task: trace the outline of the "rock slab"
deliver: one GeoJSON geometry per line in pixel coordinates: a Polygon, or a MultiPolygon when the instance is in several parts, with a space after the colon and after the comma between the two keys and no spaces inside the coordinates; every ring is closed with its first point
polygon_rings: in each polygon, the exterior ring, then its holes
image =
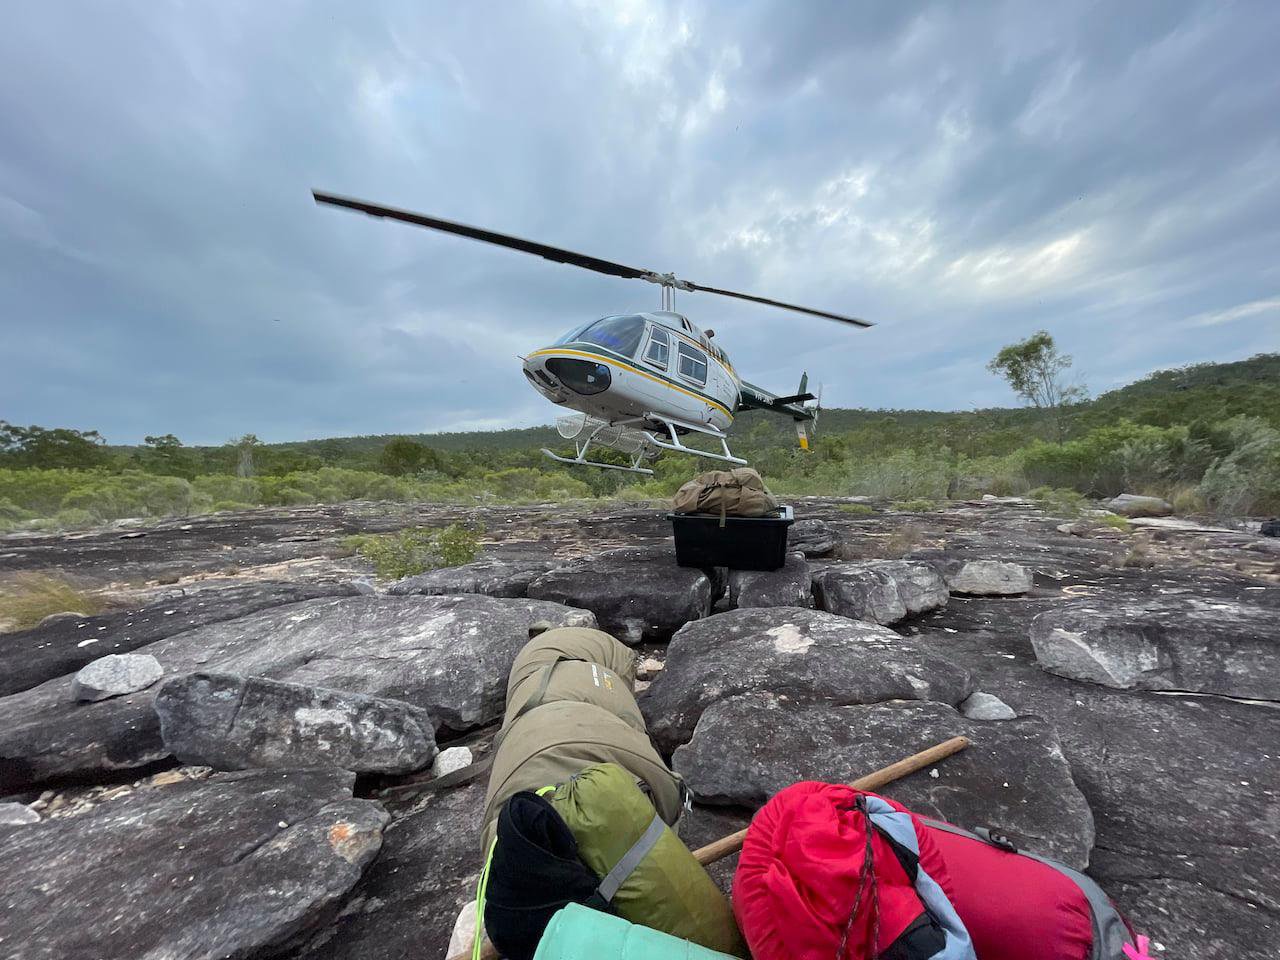
{"type": "Polygon", "coordinates": [[[299,960],[445,960],[454,920],[464,905],[474,899],[481,861],[478,852],[485,787],[483,777],[466,785],[426,795],[395,821],[387,831],[382,852],[351,893],[348,904],[336,921],[313,937],[311,942],[294,956],[299,960]]]}
{"type": "Polygon", "coordinates": [[[438,753],[430,713],[402,701],[306,685],[223,673],[192,673],[167,680],[156,693],[155,704],[165,748],[183,763],[206,765],[221,770],[331,766],[360,773],[404,774],[428,766],[438,753]]]}
{"type": "Polygon", "coordinates": [[[73,818],[47,820],[8,833],[0,847],[0,955],[35,960],[136,960],[141,957],[242,958],[278,951],[329,918],[379,851],[387,815],[377,802],[352,799],[353,776],[338,770],[245,771],[137,791],[73,818]]]}
{"type": "Polygon", "coordinates": [[[758,689],[797,700],[820,700],[843,704],[872,703],[894,699],[932,699],[956,705],[974,690],[968,672],[935,651],[880,626],[814,610],[778,607],[729,611],[686,625],[670,641],[665,668],[654,680],[642,704],[650,735],[666,753],[689,740],[703,711],[716,702],[758,689]]]}
{"type": "Polygon", "coordinates": [[[40,822],[42,816],[36,811],[21,803],[11,802],[0,802],[0,826],[23,826],[40,822]]]}
{"type": "Polygon", "coordinates": [[[1112,512],[1129,518],[1148,517],[1160,517],[1169,516],[1174,513],[1174,508],[1169,502],[1157,497],[1128,494],[1121,494],[1107,503],[1106,508],[1112,512]]]}
{"type": "Polygon", "coordinates": [[[960,562],[955,570],[942,570],[948,589],[955,593],[978,596],[1014,596],[1029,593],[1034,587],[1034,574],[1027,566],[996,560],[969,560],[960,562]]]}
{"type": "Polygon", "coordinates": [[[818,571],[813,578],[814,596],[820,609],[843,616],[885,625],[896,623],[909,616],[937,609],[946,605],[950,596],[946,584],[941,575],[928,563],[900,560],[878,560],[863,563],[834,565],[818,571]]]}
{"type": "Polygon", "coordinates": [[[163,676],[164,671],[158,660],[150,654],[110,654],[93,661],[79,670],[73,678],[71,690],[71,697],[78,701],[98,701],[139,692],[155,683],[163,676]]]}
{"type": "MultiPolygon", "coordinates": [[[[546,602],[481,596],[395,597],[382,595],[322,599],[270,609],[245,618],[209,625],[161,641],[149,648],[171,676],[194,672],[235,673],[397,699],[425,708],[439,725],[460,732],[497,720],[504,709],[507,673],[535,624],[595,627],[592,613],[546,602]]],[[[153,703],[155,688],[95,703],[78,704],[70,700],[70,678],[61,678],[0,700],[0,792],[14,792],[56,776],[81,776],[139,766],[167,757],[153,703]]]]}
{"type": "Polygon", "coordinates": [[[788,530],[788,551],[800,551],[805,557],[822,556],[829,554],[836,548],[837,536],[833,527],[825,521],[815,518],[795,520],[788,530]]]}
{"type": "Polygon", "coordinates": [[[476,594],[508,598],[521,598],[527,595],[529,584],[539,576],[556,566],[551,560],[482,560],[470,564],[435,570],[400,580],[390,585],[387,592],[393,595],[431,595],[476,594]]]}
{"type": "Polygon", "coordinates": [[[714,599],[711,579],[701,570],[676,566],[673,546],[663,544],[650,547],[627,547],[573,561],[539,576],[528,585],[528,597],[590,610],[602,628],[630,646],[644,641],[664,641],[686,623],[708,616],[714,599]]]}
{"type": "Polygon", "coordinates": [[[323,584],[264,582],[224,588],[207,588],[191,594],[163,600],[138,610],[116,612],[89,617],[76,615],[42,623],[35,628],[6,636],[0,651],[0,696],[6,696],[67,674],[108,653],[125,653],[202,625],[234,619],[272,607],[323,597],[353,595],[356,591],[350,584],[323,584]]]}
{"type": "Polygon", "coordinates": [[[808,565],[802,553],[794,553],[788,555],[782,568],[774,571],[756,571],[734,570],[728,572],[728,592],[729,606],[737,608],[786,606],[791,607],[809,607],[813,606],[811,575],[808,565]]]}
{"type": "Polygon", "coordinates": [[[1076,784],[1050,725],[1030,717],[993,724],[969,721],[950,706],[934,702],[896,702],[868,705],[800,703],[767,693],[754,693],[716,703],[704,713],[691,742],[676,751],[673,763],[700,801],[758,807],[779,790],[802,779],[847,782],[954,736],[968,736],[972,745],[930,769],[896,782],[884,792],[921,815],[947,820],[965,828],[988,827],[1008,835],[1022,847],[1082,869],[1088,865],[1095,829],[1089,806],[1076,784]]]}
{"type": "Polygon", "coordinates": [[[1104,605],[1083,599],[1041,613],[1031,622],[1030,637],[1038,662],[1047,672],[1122,689],[1177,690],[1270,700],[1280,699],[1280,610],[1240,601],[1179,596],[1113,601],[1104,605]]]}

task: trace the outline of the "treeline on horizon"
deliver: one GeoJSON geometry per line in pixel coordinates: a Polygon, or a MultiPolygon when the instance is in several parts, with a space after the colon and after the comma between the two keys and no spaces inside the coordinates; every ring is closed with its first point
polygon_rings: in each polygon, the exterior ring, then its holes
{"type": "MultiPolygon", "coordinates": [[[[959,411],[824,409],[810,453],[799,451],[791,421],[751,410],[738,416],[730,446],[759,470],[780,494],[867,495],[899,500],[937,500],[993,493],[1007,496],[1050,487],[1097,499],[1121,492],[1151,493],[1169,498],[1182,513],[1212,512],[1226,517],[1280,513],[1280,354],[1261,354],[1249,359],[1164,370],[1092,400],[1061,404],[1056,410],[1030,407],[959,411]]],[[[654,477],[562,466],[540,455],[541,447],[567,448],[552,427],[407,436],[367,436],[263,445],[251,433],[219,446],[186,446],[174,435],[149,437],[142,446],[109,446],[95,431],[17,426],[0,421],[0,531],[73,529],[128,517],[153,517],[362,499],[527,502],[603,497],[643,500],[667,497],[682,481],[717,464],[669,454],[656,461],[654,477]]]]}

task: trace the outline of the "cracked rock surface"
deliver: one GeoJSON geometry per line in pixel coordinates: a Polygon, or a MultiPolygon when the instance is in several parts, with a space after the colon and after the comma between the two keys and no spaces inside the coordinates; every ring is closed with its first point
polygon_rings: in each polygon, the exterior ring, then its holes
{"type": "Polygon", "coordinates": [[[352,798],[353,775],[335,771],[244,771],[138,791],[102,804],[79,817],[45,821],[9,830],[0,846],[0,955],[35,960],[132,960],[143,957],[245,957],[265,955],[287,946],[332,915],[379,850],[387,815],[378,803],[352,798]]]}
{"type": "MultiPolygon", "coordinates": [[[[442,597],[357,596],[306,601],[199,628],[153,644],[146,649],[160,661],[168,677],[204,670],[259,676],[402,700],[428,711],[439,725],[461,731],[498,719],[504,706],[506,673],[534,623],[545,622],[553,626],[595,626],[591,613],[543,601],[469,596],[442,597]]],[[[0,790],[17,790],[55,776],[84,775],[147,764],[167,756],[153,704],[156,688],[87,705],[70,701],[70,678],[60,678],[0,700],[0,790]]]]}

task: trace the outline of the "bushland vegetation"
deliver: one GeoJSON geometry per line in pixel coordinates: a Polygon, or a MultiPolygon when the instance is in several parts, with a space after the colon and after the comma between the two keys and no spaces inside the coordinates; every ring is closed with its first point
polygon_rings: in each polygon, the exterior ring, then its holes
{"type": "MultiPolygon", "coordinates": [[[[780,494],[865,495],[916,506],[951,498],[1056,491],[1046,502],[1063,511],[1072,498],[1104,498],[1123,492],[1163,495],[1183,513],[1212,512],[1226,517],[1280,514],[1280,354],[1267,354],[1232,363],[1204,364],[1158,373],[1089,401],[1072,385],[1057,384],[1025,407],[957,412],[831,409],[823,411],[810,453],[799,451],[790,421],[746,411],[735,424],[733,444],[780,494]]],[[[110,446],[95,431],[16,426],[0,421],[0,531],[70,529],[130,517],[183,516],[214,511],[366,500],[541,502],[603,497],[637,501],[666,498],[691,475],[713,466],[670,454],[653,463],[653,477],[564,467],[541,456],[540,447],[564,447],[552,427],[465,434],[359,437],[264,445],[251,433],[217,446],[185,446],[175,435],[149,436],[141,446],[110,446]]],[[[1069,370],[1045,334],[1050,352],[1037,373],[1035,351],[1015,352],[1011,363],[1029,390],[1040,389],[1039,373],[1062,376],[1069,370]]],[[[994,372],[1009,373],[993,360],[994,372]]]]}

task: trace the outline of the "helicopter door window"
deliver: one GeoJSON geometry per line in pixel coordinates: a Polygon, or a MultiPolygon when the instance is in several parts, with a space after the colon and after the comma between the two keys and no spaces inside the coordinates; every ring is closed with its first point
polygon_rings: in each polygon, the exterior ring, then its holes
{"type": "Polygon", "coordinates": [[[678,372],[682,377],[699,384],[706,384],[708,365],[706,356],[702,351],[688,345],[681,341],[678,345],[678,372]]]}
{"type": "Polygon", "coordinates": [[[667,333],[654,327],[650,332],[650,337],[645,354],[645,360],[666,371],[669,361],[669,337],[667,333]]]}

